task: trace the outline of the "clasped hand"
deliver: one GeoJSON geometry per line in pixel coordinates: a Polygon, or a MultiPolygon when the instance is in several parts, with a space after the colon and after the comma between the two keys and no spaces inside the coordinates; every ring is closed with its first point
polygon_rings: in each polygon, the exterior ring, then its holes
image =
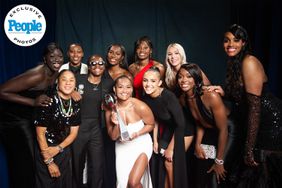
{"type": "Polygon", "coordinates": [[[41,153],[44,159],[48,159],[53,157],[57,155],[59,152],[58,148],[56,146],[53,146],[49,147],[45,149],[42,150],[41,153]]]}

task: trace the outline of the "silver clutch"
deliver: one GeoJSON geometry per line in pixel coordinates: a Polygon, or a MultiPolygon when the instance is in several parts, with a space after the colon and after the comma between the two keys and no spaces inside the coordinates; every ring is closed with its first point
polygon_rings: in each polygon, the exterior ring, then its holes
{"type": "Polygon", "coordinates": [[[216,157],[216,147],[213,145],[202,144],[200,145],[204,151],[207,158],[211,159],[215,159],[216,157]]]}

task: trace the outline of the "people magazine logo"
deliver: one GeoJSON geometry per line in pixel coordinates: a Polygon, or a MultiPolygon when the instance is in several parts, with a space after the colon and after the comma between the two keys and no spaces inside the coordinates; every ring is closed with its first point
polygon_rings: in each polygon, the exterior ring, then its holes
{"type": "Polygon", "coordinates": [[[10,41],[11,41],[15,44],[21,46],[31,46],[39,42],[44,35],[46,30],[46,22],[45,18],[43,14],[39,9],[32,5],[26,4],[21,4],[11,9],[6,16],[4,23],[4,29],[6,34],[10,41]]]}

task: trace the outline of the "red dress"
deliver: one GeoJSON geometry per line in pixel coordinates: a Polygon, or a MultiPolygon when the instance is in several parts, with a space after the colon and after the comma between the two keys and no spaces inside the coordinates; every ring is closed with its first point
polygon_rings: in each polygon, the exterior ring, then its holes
{"type": "Polygon", "coordinates": [[[139,99],[141,98],[143,90],[142,82],[144,73],[150,68],[152,67],[154,63],[153,60],[149,60],[149,63],[139,72],[138,72],[134,78],[133,83],[133,85],[135,93],[135,97],[139,99]]]}

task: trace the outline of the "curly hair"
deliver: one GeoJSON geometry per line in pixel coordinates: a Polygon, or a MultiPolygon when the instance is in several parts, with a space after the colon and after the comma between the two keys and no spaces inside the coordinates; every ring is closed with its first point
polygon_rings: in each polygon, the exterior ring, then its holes
{"type": "Polygon", "coordinates": [[[241,68],[242,68],[242,62],[246,55],[251,53],[250,52],[251,48],[250,47],[250,43],[249,38],[247,32],[243,27],[236,24],[232,24],[228,29],[227,32],[233,33],[232,34],[236,37],[234,38],[241,40],[245,43],[240,52],[235,56],[228,59],[227,70],[226,80],[225,89],[226,97],[239,103],[241,100],[242,95],[243,91],[243,84],[241,68]]]}

